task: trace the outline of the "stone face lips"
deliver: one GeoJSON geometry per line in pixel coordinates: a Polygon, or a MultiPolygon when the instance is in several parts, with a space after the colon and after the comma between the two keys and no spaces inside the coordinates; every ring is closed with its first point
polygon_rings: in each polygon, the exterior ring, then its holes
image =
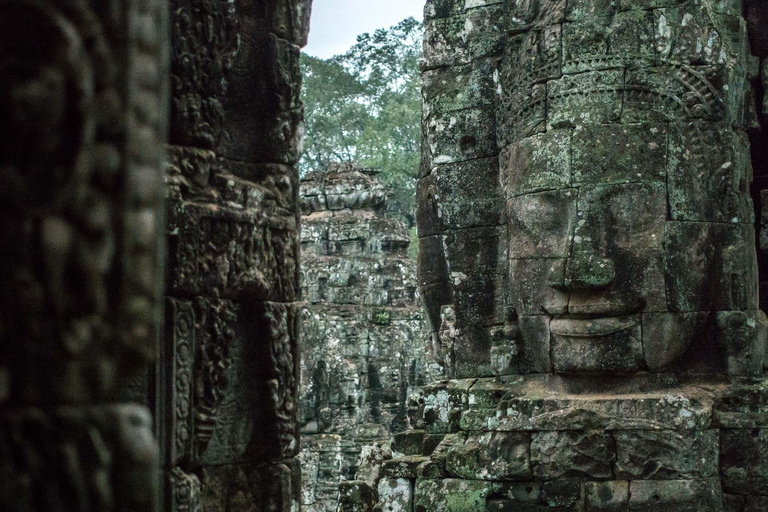
{"type": "MultiPolygon", "coordinates": [[[[407,424],[407,388],[431,381],[435,365],[428,365],[425,331],[416,291],[415,264],[407,255],[410,239],[405,225],[387,213],[388,199],[386,190],[373,171],[349,164],[339,164],[323,172],[311,173],[302,180],[302,332],[302,458],[304,462],[303,505],[310,510],[335,510],[338,503],[336,488],[340,480],[354,479],[362,447],[368,445],[385,446],[393,434],[404,430],[407,424]]],[[[374,491],[384,492],[394,500],[410,489],[409,485],[401,486],[397,479],[412,477],[421,461],[422,441],[418,439],[418,448],[397,444],[392,448],[397,452],[417,457],[381,469],[392,485],[378,476],[356,475],[374,491]]]]}

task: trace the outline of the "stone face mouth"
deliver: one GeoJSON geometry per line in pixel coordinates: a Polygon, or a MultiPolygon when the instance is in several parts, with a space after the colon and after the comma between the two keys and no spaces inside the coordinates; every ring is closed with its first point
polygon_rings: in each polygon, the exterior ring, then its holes
{"type": "Polygon", "coordinates": [[[637,323],[636,319],[630,316],[624,316],[620,317],[608,317],[584,319],[567,317],[562,317],[553,319],[550,325],[550,330],[553,334],[561,336],[573,337],[592,338],[606,336],[628,329],[633,328],[637,323]]]}

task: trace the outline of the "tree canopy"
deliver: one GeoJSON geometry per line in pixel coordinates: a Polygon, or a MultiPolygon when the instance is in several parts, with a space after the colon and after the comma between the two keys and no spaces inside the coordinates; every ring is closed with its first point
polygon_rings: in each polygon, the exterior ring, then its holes
{"type": "Polygon", "coordinates": [[[302,54],[301,66],[304,79],[302,97],[304,102],[307,130],[304,155],[300,164],[302,173],[325,169],[330,162],[357,162],[365,167],[375,168],[381,171],[380,179],[392,190],[394,205],[409,223],[413,223],[413,210],[416,179],[420,156],[421,131],[420,127],[421,107],[419,64],[422,55],[421,44],[422,26],[413,18],[409,18],[388,29],[381,29],[358,36],[357,41],[346,53],[325,59],[302,54]]]}

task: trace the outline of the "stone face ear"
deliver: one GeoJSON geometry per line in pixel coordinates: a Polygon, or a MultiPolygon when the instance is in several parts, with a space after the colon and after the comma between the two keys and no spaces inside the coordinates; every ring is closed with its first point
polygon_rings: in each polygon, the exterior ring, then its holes
{"type": "Polygon", "coordinates": [[[722,311],[716,313],[717,330],[717,338],[722,350],[726,370],[729,375],[745,375],[754,376],[761,375],[765,366],[766,344],[766,335],[768,327],[768,319],[762,310],[754,311],[722,311]]]}

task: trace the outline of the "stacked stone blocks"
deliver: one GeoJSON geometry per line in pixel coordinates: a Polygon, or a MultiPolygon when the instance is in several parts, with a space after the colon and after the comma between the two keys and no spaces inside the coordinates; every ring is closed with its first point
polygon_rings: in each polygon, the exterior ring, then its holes
{"type": "Polygon", "coordinates": [[[298,427],[299,313],[296,305],[299,289],[299,212],[297,163],[299,158],[302,132],[299,59],[300,47],[306,43],[310,1],[262,2],[251,5],[242,2],[181,0],[172,2],[171,28],[173,37],[171,131],[166,181],[167,217],[166,327],[155,377],[158,386],[152,401],[157,404],[163,458],[165,510],[261,510],[289,511],[300,507],[300,476],[298,427]]]}
{"type": "Polygon", "coordinates": [[[310,173],[302,179],[302,276],[301,419],[304,509],[311,511],[335,511],[339,500],[339,481],[355,479],[362,450],[376,446],[386,450],[392,435],[407,427],[406,404],[408,388],[432,380],[433,365],[426,364],[425,327],[416,289],[415,263],[408,255],[410,239],[406,225],[388,209],[388,194],[376,171],[345,163],[332,165],[327,169],[310,173]]]}

